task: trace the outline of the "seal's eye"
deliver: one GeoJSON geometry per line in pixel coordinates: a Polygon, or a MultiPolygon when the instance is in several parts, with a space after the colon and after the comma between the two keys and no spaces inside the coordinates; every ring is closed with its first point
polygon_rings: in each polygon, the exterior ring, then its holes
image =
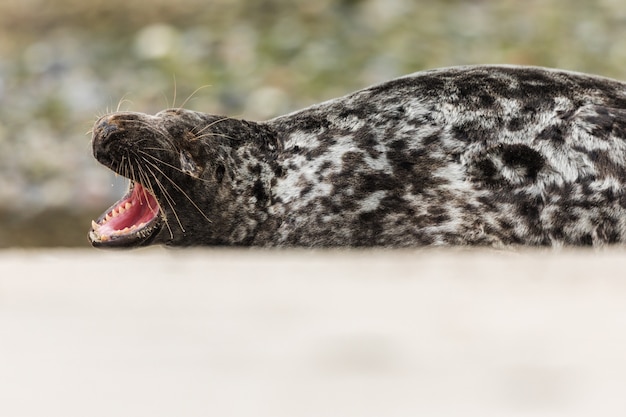
{"type": "Polygon", "coordinates": [[[225,172],[225,168],[223,165],[219,164],[216,168],[215,173],[216,179],[218,183],[221,183],[223,179],[225,172]]]}
{"type": "Polygon", "coordinates": [[[181,151],[180,154],[180,163],[182,172],[195,177],[197,176],[198,167],[191,156],[188,151],[181,151]]]}

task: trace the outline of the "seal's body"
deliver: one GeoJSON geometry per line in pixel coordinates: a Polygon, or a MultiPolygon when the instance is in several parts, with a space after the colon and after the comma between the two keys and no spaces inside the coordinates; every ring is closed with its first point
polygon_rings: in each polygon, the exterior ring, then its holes
{"type": "Polygon", "coordinates": [[[152,243],[188,245],[327,246],[511,245],[599,245],[626,241],[626,84],[609,79],[570,72],[530,67],[478,66],[441,69],[416,73],[265,122],[250,122],[179,109],[167,110],[152,116],[139,113],[115,113],[99,118],[94,128],[93,145],[95,158],[115,171],[132,179],[130,192],[91,226],[90,239],[95,246],[137,246],[152,243]]]}

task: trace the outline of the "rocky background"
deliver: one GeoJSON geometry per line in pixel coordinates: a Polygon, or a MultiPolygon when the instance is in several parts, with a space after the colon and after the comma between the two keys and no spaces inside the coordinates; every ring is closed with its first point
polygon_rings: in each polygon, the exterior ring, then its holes
{"type": "Polygon", "coordinates": [[[626,79],[626,9],[620,0],[577,1],[567,0],[433,1],[387,0],[300,1],[276,0],[176,0],[133,1],[125,0],[3,0],[0,4],[0,246],[87,246],[86,234],[91,221],[122,194],[127,184],[91,159],[89,130],[97,116],[119,109],[152,113],[171,106],[252,119],[266,119],[403,74],[434,67],[483,63],[500,63],[550,66],[626,79]]]}

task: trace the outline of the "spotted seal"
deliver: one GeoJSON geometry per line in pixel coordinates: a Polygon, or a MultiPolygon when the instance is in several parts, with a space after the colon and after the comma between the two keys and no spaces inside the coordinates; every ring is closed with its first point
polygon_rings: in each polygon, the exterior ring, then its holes
{"type": "Polygon", "coordinates": [[[626,83],[596,76],[539,67],[471,66],[438,69],[415,73],[267,121],[255,122],[179,109],[166,110],[154,115],[126,112],[113,113],[97,119],[93,131],[93,154],[100,163],[131,180],[129,192],[93,223],[89,236],[94,247],[140,246],[153,243],[181,246],[193,245],[403,247],[427,245],[602,245],[626,241],[626,83]]]}

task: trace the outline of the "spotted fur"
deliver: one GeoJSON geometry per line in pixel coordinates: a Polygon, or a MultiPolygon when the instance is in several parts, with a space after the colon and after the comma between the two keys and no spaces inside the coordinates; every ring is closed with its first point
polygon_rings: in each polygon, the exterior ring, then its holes
{"type": "Polygon", "coordinates": [[[626,84],[601,77],[535,67],[477,66],[431,70],[403,77],[264,122],[249,122],[177,109],[151,116],[139,113],[115,113],[99,119],[94,130],[94,154],[102,163],[121,173],[123,154],[136,171],[146,162],[132,156],[139,149],[149,149],[160,169],[148,181],[161,183],[163,190],[152,184],[168,227],[163,227],[151,242],[175,245],[342,246],[364,247],[369,246],[403,247],[427,245],[601,245],[626,241],[626,84]],[[113,126],[124,135],[103,134],[113,126]]]}

